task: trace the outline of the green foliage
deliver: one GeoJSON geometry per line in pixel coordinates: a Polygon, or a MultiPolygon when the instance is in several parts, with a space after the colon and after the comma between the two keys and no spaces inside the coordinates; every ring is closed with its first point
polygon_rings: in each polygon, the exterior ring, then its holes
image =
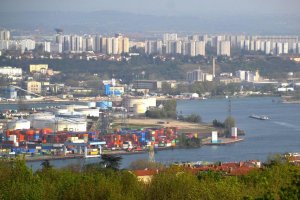
{"type": "Polygon", "coordinates": [[[252,171],[248,174],[243,176],[228,176],[224,173],[211,171],[201,172],[196,175],[177,166],[170,167],[165,169],[158,174],[153,176],[152,180],[148,183],[140,182],[134,174],[126,170],[114,170],[105,168],[97,169],[87,169],[79,171],[75,171],[68,169],[53,169],[41,170],[34,172],[26,167],[25,160],[20,159],[16,160],[0,160],[0,199],[37,199],[49,200],[62,199],[71,200],[75,199],[90,200],[98,199],[109,200],[144,200],[191,199],[219,200],[236,199],[254,200],[259,199],[272,200],[270,199],[293,200],[300,199],[300,167],[284,162],[275,162],[276,164],[268,165],[262,169],[252,171]]]}
{"type": "Polygon", "coordinates": [[[167,118],[176,118],[177,114],[176,113],[176,108],[177,104],[176,100],[168,100],[166,101],[162,101],[158,103],[158,105],[162,105],[162,108],[158,108],[150,110],[147,110],[145,114],[146,117],[158,119],[167,118]]]}
{"type": "Polygon", "coordinates": [[[212,123],[214,127],[219,128],[225,128],[225,124],[215,119],[214,119],[212,123]]]}
{"type": "Polygon", "coordinates": [[[134,170],[152,169],[162,169],[166,167],[162,164],[157,162],[152,162],[148,160],[139,159],[134,161],[129,165],[129,169],[134,170]]]}
{"type": "Polygon", "coordinates": [[[104,154],[101,157],[102,161],[100,162],[100,166],[101,165],[105,168],[113,169],[114,170],[118,170],[120,166],[122,158],[122,157],[116,155],[104,154]]]}
{"type": "Polygon", "coordinates": [[[236,126],[236,123],[234,118],[230,116],[226,118],[224,122],[224,125],[227,130],[231,131],[231,128],[236,126]]]}
{"type": "Polygon", "coordinates": [[[51,165],[49,160],[47,159],[45,160],[41,163],[42,169],[43,170],[47,170],[52,169],[53,166],[51,165]]]}
{"type": "Polygon", "coordinates": [[[182,132],[180,139],[180,146],[185,147],[189,147],[187,148],[192,147],[192,148],[196,147],[200,147],[202,144],[201,139],[197,137],[194,136],[190,138],[188,137],[183,133],[182,132]]]}
{"type": "Polygon", "coordinates": [[[192,114],[191,115],[185,116],[178,116],[178,118],[179,120],[193,123],[201,123],[202,121],[202,119],[200,115],[192,114]]]}

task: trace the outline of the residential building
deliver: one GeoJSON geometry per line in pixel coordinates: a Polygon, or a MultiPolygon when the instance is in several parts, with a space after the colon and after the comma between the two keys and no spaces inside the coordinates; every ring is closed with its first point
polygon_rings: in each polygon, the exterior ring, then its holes
{"type": "Polygon", "coordinates": [[[203,41],[196,41],[195,44],[195,55],[198,56],[198,55],[205,56],[205,42],[203,41]]]}
{"type": "Polygon", "coordinates": [[[231,54],[230,47],[231,49],[230,45],[230,41],[222,41],[218,43],[217,50],[217,55],[228,56],[232,55],[231,54]]]}
{"type": "Polygon", "coordinates": [[[42,86],[41,82],[34,81],[31,81],[27,82],[27,90],[29,93],[40,94],[41,94],[42,90],[42,86]]]}
{"type": "Polygon", "coordinates": [[[28,39],[23,39],[25,40],[21,40],[19,44],[20,46],[21,51],[22,53],[26,51],[24,50],[29,50],[27,51],[34,50],[35,48],[35,44],[36,44],[34,40],[28,39]]]}
{"type": "Polygon", "coordinates": [[[3,67],[0,67],[0,73],[1,75],[16,76],[21,77],[22,75],[22,68],[18,68],[7,66],[3,67]]]}
{"type": "Polygon", "coordinates": [[[10,40],[11,38],[11,36],[10,31],[6,30],[2,30],[1,32],[0,30],[0,40],[10,40]]]}
{"type": "Polygon", "coordinates": [[[30,72],[32,73],[37,72],[41,72],[46,70],[47,72],[48,68],[48,64],[30,64],[29,69],[30,72]]]}

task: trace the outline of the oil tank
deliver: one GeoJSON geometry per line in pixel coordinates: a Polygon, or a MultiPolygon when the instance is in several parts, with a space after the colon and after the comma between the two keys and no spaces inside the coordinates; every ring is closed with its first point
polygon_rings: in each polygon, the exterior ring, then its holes
{"type": "Polygon", "coordinates": [[[143,103],[136,103],[138,104],[134,104],[134,114],[144,114],[147,110],[146,105],[143,103]]]}
{"type": "Polygon", "coordinates": [[[8,129],[12,130],[25,129],[30,129],[30,121],[28,120],[21,119],[19,120],[15,120],[8,122],[7,127],[8,125],[8,129]]]}

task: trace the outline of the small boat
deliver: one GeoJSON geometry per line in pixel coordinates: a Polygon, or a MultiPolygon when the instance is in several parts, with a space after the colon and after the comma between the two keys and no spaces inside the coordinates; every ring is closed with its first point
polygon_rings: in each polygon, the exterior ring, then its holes
{"type": "Polygon", "coordinates": [[[262,120],[269,120],[270,118],[268,116],[264,115],[257,115],[253,114],[249,116],[250,118],[262,120]]]}

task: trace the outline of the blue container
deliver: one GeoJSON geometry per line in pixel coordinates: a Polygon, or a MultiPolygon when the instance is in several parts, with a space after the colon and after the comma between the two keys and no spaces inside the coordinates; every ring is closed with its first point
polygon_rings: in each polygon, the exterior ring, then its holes
{"type": "Polygon", "coordinates": [[[108,84],[106,85],[104,85],[105,90],[104,91],[104,95],[109,96],[107,95],[111,95],[110,89],[110,85],[108,84]]]}
{"type": "Polygon", "coordinates": [[[28,149],[28,152],[31,153],[35,153],[35,149],[28,149]]]}
{"type": "Polygon", "coordinates": [[[96,102],[96,107],[102,109],[107,109],[112,107],[112,102],[108,101],[99,101],[101,102],[96,102]]]}

